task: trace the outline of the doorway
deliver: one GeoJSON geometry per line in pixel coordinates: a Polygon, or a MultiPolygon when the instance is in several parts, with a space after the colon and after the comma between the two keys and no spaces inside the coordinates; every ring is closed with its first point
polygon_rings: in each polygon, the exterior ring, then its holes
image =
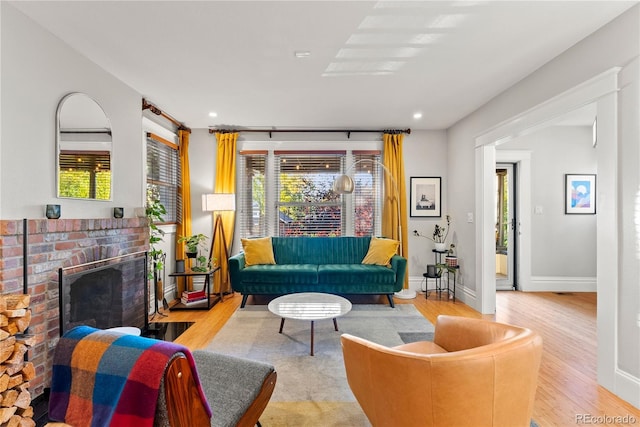
{"type": "Polygon", "coordinates": [[[516,206],[517,190],[515,169],[517,164],[496,163],[496,226],[495,230],[496,250],[496,290],[517,290],[517,241],[516,237],[518,226],[516,206]]]}
{"type": "MultiPolygon", "coordinates": [[[[598,383],[617,394],[623,392],[623,387],[630,383],[618,371],[617,353],[619,338],[617,327],[618,293],[610,290],[618,290],[618,276],[610,267],[618,264],[618,215],[616,174],[618,161],[618,136],[617,132],[618,102],[618,68],[613,68],[593,78],[493,127],[476,137],[476,179],[479,184],[476,188],[476,234],[477,240],[476,251],[479,255],[495,252],[495,168],[497,157],[496,146],[521,135],[529,134],[546,125],[548,121],[568,112],[595,102],[597,114],[598,209],[596,238],[598,242],[607,242],[607,245],[597,244],[597,267],[596,284],[598,292],[597,327],[598,383]],[[604,288],[608,292],[600,292],[604,288]]],[[[495,257],[481,257],[476,264],[477,291],[476,304],[482,313],[490,314],[495,313],[495,257]]],[[[528,223],[523,220],[520,232],[530,234],[528,223]]]]}

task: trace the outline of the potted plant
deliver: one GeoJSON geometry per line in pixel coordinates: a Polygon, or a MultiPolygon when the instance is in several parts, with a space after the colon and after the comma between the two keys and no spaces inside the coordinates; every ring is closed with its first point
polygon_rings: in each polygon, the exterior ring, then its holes
{"type": "Polygon", "coordinates": [[[427,238],[435,243],[435,250],[439,252],[447,252],[446,247],[446,239],[449,233],[451,220],[450,215],[446,215],[446,226],[441,226],[440,224],[436,224],[433,232],[432,237],[425,235],[421,234],[416,230],[414,230],[414,235],[427,238]]]}
{"type": "Polygon", "coordinates": [[[163,216],[167,213],[166,209],[152,190],[147,190],[147,203],[145,209],[145,213],[148,220],[149,229],[149,243],[150,249],[149,253],[150,267],[148,272],[150,281],[154,279],[154,273],[161,271],[164,267],[163,263],[164,257],[164,251],[156,246],[163,241],[164,235],[164,231],[158,227],[157,223],[161,223],[164,221],[163,216]]]}
{"type": "Polygon", "coordinates": [[[190,269],[193,271],[203,272],[209,269],[208,261],[206,257],[200,253],[199,249],[204,247],[204,242],[209,238],[203,234],[196,234],[189,236],[183,236],[178,239],[178,243],[185,243],[186,247],[186,256],[196,260],[195,265],[190,269]]]}
{"type": "Polygon", "coordinates": [[[445,258],[445,261],[448,267],[457,267],[458,263],[457,257],[455,254],[455,244],[451,243],[447,252],[447,254],[445,258]]]}
{"type": "Polygon", "coordinates": [[[158,194],[148,187],[147,194],[147,202],[145,208],[145,214],[147,218],[149,229],[149,239],[148,268],[147,279],[154,282],[155,302],[155,311],[158,312],[158,300],[162,300],[164,309],[168,309],[168,304],[164,296],[164,287],[163,283],[164,263],[166,259],[166,253],[157,245],[163,241],[165,232],[157,225],[164,222],[164,216],[167,212],[165,206],[160,202],[158,194]]]}

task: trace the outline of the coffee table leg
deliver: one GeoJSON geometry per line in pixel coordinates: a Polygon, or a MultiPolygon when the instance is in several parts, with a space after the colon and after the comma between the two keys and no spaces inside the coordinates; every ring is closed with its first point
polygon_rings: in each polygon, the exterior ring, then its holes
{"type": "Polygon", "coordinates": [[[314,321],[311,321],[311,336],[310,351],[310,355],[313,356],[314,356],[314,321]]]}
{"type": "Polygon", "coordinates": [[[335,331],[338,331],[337,319],[335,318],[333,318],[333,320],[335,331]]]}
{"type": "Polygon", "coordinates": [[[279,331],[279,333],[282,333],[283,328],[285,320],[285,318],[282,318],[281,321],[279,331]]]}

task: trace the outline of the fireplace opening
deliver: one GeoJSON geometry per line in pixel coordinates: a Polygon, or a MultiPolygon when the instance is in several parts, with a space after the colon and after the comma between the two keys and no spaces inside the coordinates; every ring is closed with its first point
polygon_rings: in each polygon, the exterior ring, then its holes
{"type": "Polygon", "coordinates": [[[101,329],[125,326],[133,326],[147,332],[149,325],[148,317],[149,299],[147,283],[147,252],[139,252],[131,254],[59,269],[60,329],[61,335],[76,326],[85,325],[101,329]]]}

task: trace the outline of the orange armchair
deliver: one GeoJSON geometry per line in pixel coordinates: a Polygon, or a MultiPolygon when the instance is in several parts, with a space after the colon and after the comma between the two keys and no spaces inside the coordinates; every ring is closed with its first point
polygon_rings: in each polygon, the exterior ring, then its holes
{"type": "Polygon", "coordinates": [[[542,339],[537,333],[525,328],[478,319],[440,315],[437,319],[433,342],[423,341],[390,348],[347,334],[342,335],[341,340],[348,383],[357,400],[373,426],[447,426],[526,426],[530,425],[542,352],[542,339]]]}

